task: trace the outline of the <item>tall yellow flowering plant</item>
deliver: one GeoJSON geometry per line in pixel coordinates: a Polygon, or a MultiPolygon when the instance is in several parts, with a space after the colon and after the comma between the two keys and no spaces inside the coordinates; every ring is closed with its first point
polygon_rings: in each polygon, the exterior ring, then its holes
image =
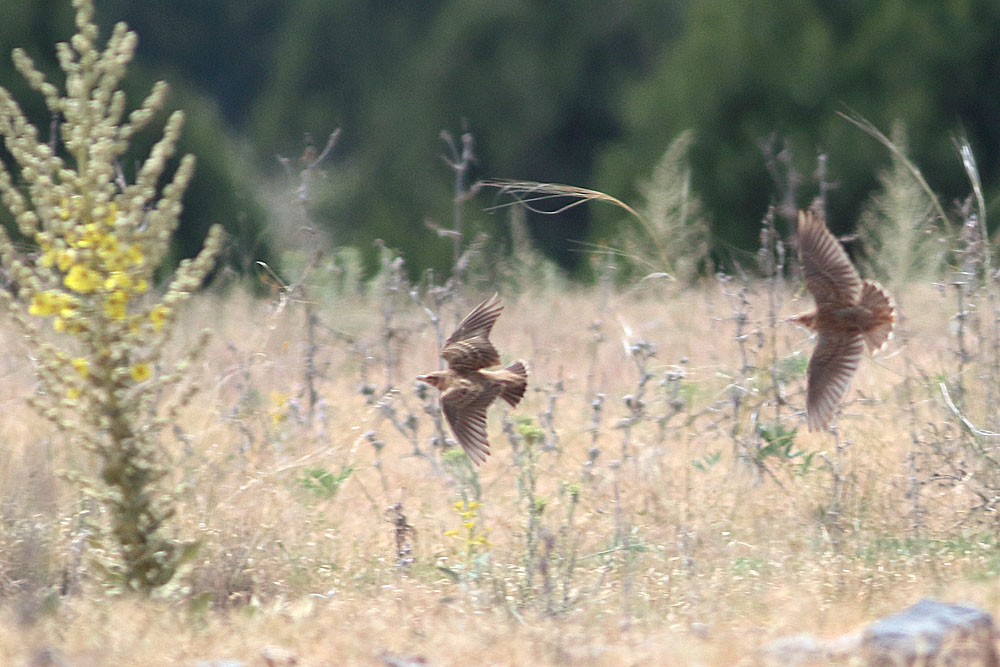
{"type": "Polygon", "coordinates": [[[198,257],[182,262],[159,300],[150,295],[153,272],[161,264],[179,220],[182,195],[192,176],[195,162],[191,154],[183,157],[169,182],[157,189],[180,134],[184,114],[175,111],[167,120],[162,136],[129,183],[119,164],[133,135],[147,125],[165,100],[166,84],[158,83],[140,106],[125,117],[126,97],[118,87],[138,41],[122,22],[116,25],[103,51],[98,48],[93,0],[74,0],[77,31],[70,42],[57,44],[58,61],[65,74],[65,94],[47,81],[21,49],[13,51],[14,64],[33,89],[41,93],[52,116],[59,119],[58,134],[45,144],[6,89],[0,88],[0,138],[12,161],[0,164],[0,200],[13,214],[19,234],[37,245],[37,252],[20,254],[6,231],[0,226],[0,262],[15,286],[10,291],[0,290],[0,301],[23,330],[35,360],[40,390],[29,400],[42,414],[98,456],[100,483],[84,483],[107,507],[119,556],[111,569],[128,589],[148,592],[172,579],[183,549],[161,533],[164,522],[172,515],[173,502],[155,488],[167,472],[158,444],[158,432],[170,420],[182,399],[156,416],[155,401],[166,385],[181,380],[190,357],[180,362],[173,373],[164,373],[162,355],[179,304],[197,289],[213,265],[222,242],[221,227],[212,228],[198,257]]]}

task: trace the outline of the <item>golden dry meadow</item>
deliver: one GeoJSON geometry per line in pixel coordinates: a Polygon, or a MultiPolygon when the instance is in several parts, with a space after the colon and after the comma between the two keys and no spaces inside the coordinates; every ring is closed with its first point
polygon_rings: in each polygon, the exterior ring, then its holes
{"type": "MultiPolygon", "coordinates": [[[[7,352],[0,363],[0,509],[0,593],[3,601],[0,652],[10,664],[185,665],[226,658],[267,665],[263,652],[281,647],[306,665],[385,664],[408,658],[438,665],[735,664],[768,640],[802,631],[832,637],[928,595],[996,608],[1000,562],[990,484],[997,479],[991,438],[970,435],[947,403],[938,383],[958,386],[953,288],[914,284],[897,289],[903,322],[883,356],[863,359],[834,435],[804,429],[804,361],[813,346],[808,332],[782,320],[812,303],[795,285],[724,281],[682,290],[672,285],[627,290],[564,288],[505,295],[505,314],[492,336],[499,349],[529,361],[532,381],[519,409],[495,409],[489,419],[492,454],[476,475],[463,457],[434,446],[434,396],[412,380],[436,360],[438,346],[429,316],[405,293],[379,289],[377,280],[364,292],[315,296],[311,329],[303,302],[250,298],[234,288],[210,290],[182,307],[173,354],[196,342],[203,326],[216,334],[186,380],[199,394],[160,438],[172,485],[184,485],[167,533],[200,544],[196,556],[150,598],[116,593],[93,566],[105,547],[88,539],[86,524],[107,522],[97,506],[58,473],[67,469],[97,474],[96,461],[27,409],[24,398],[36,391],[25,347],[15,330],[4,329],[7,352]]],[[[993,416],[979,364],[966,360],[962,415],[983,425],[993,416]]],[[[966,344],[988,343],[992,322],[973,311],[967,318],[966,344]]],[[[474,293],[441,311],[447,329],[482,295],[474,293]]]]}

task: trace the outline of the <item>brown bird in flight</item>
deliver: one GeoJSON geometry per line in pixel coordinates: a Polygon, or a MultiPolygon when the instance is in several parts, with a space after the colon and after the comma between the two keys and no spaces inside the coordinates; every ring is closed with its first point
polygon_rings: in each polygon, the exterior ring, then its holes
{"type": "Polygon", "coordinates": [[[527,372],[524,362],[519,360],[500,370],[485,370],[500,363],[500,355],[489,340],[490,331],[503,310],[502,300],[496,294],[479,305],[463,319],[456,330],[446,341],[439,355],[448,362],[449,368],[419,376],[418,380],[438,388],[441,392],[441,406],[456,439],[475,464],[483,463],[489,454],[489,445],[487,437],[487,409],[498,396],[514,407],[522,400],[527,384],[527,372]]]}
{"type": "Polygon", "coordinates": [[[809,362],[807,384],[807,421],[810,432],[826,428],[847,391],[866,344],[871,352],[876,352],[884,346],[891,336],[895,321],[895,310],[890,296],[878,283],[862,280],[842,246],[827,228],[823,219],[811,211],[799,212],[798,219],[799,256],[808,291],[814,296],[817,310],[790,319],[818,333],[817,345],[809,362]]]}

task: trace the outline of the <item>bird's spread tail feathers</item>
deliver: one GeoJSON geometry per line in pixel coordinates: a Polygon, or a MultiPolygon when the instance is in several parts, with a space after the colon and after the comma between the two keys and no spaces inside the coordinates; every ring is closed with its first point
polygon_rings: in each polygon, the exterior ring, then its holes
{"type": "Polygon", "coordinates": [[[896,318],[894,305],[891,298],[881,285],[875,282],[866,282],[863,287],[860,302],[871,314],[874,326],[862,335],[871,353],[879,351],[891,338],[896,318]]]}
{"type": "Polygon", "coordinates": [[[500,396],[504,400],[512,407],[516,407],[522,398],[526,390],[528,373],[523,361],[518,360],[507,366],[504,370],[508,376],[505,380],[500,396]]]}

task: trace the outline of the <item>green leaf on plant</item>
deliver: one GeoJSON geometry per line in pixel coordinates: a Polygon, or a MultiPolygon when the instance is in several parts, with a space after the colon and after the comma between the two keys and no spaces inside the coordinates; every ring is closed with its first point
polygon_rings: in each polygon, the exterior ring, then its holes
{"type": "Polygon", "coordinates": [[[354,471],[353,467],[344,465],[338,473],[333,473],[323,468],[314,468],[308,469],[303,477],[299,480],[303,488],[321,497],[331,497],[336,494],[340,487],[351,475],[354,471]]]}

